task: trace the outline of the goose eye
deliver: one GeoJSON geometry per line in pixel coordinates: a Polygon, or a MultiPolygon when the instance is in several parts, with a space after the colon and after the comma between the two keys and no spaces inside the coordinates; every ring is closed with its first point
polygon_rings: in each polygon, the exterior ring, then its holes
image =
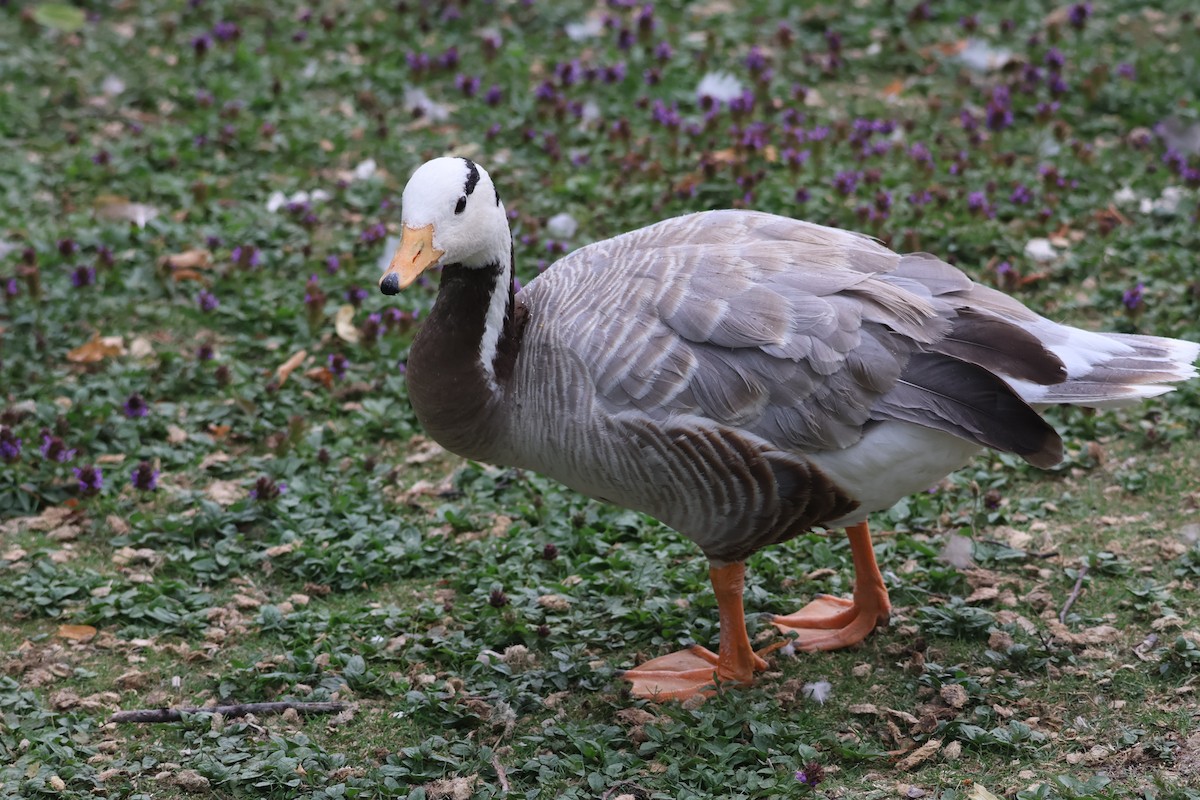
{"type": "Polygon", "coordinates": [[[459,198],[455,207],[455,214],[461,214],[465,209],[467,201],[467,197],[464,195],[459,198]]]}

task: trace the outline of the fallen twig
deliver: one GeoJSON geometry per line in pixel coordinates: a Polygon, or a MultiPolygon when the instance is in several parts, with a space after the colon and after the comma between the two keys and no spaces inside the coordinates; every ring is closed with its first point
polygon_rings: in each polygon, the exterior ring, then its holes
{"type": "Polygon", "coordinates": [[[1074,586],[1058,616],[1060,623],[1064,623],[1068,612],[1071,607],[1077,599],[1081,592],[1083,582],[1088,572],[1088,564],[1083,564],[1080,569],[1074,586]]]}
{"type": "Polygon", "coordinates": [[[498,755],[493,755],[492,764],[496,772],[502,791],[506,793],[510,791],[510,785],[507,776],[506,770],[500,762],[498,755]]]}
{"type": "Polygon", "coordinates": [[[341,702],[314,702],[280,701],[205,707],[184,707],[130,710],[115,712],[107,722],[150,723],[175,722],[182,720],[184,714],[220,714],[226,717],[239,717],[252,714],[261,715],[279,714],[291,708],[302,714],[324,714],[342,711],[347,705],[341,702]]]}

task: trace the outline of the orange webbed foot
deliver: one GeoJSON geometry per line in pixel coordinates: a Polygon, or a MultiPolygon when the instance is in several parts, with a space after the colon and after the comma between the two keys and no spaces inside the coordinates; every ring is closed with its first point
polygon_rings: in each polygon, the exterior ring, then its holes
{"type": "Polygon", "coordinates": [[[775,616],[771,622],[784,634],[795,633],[796,637],[793,643],[795,649],[807,652],[838,649],[854,645],[862,641],[879,625],[887,623],[890,613],[890,601],[875,559],[868,529],[865,522],[847,528],[856,574],[856,586],[852,600],[822,594],[799,611],[785,616],[775,616]]]}
{"type": "Polygon", "coordinates": [[[654,700],[684,700],[698,696],[708,697],[715,694],[717,682],[748,683],[753,681],[752,673],[766,669],[766,662],[756,654],[752,654],[751,674],[746,681],[734,676],[722,677],[719,655],[699,645],[658,657],[624,673],[622,677],[633,684],[632,691],[638,697],[654,700]]]}
{"type": "Polygon", "coordinates": [[[881,597],[875,593],[869,593],[869,599],[860,597],[855,600],[826,596],[819,597],[794,614],[774,617],[771,622],[784,634],[795,633],[797,638],[792,642],[795,649],[807,652],[839,649],[857,644],[865,639],[877,625],[886,623],[890,610],[885,594],[881,597]]]}
{"type": "Polygon", "coordinates": [[[662,700],[712,696],[717,683],[749,684],[753,682],[755,673],[764,670],[767,666],[761,655],[752,649],[746,630],[742,598],[744,579],[744,564],[738,562],[710,569],[710,578],[718,604],[720,620],[720,645],[719,654],[698,645],[656,658],[624,673],[623,678],[633,683],[632,693],[642,698],[662,700]]]}

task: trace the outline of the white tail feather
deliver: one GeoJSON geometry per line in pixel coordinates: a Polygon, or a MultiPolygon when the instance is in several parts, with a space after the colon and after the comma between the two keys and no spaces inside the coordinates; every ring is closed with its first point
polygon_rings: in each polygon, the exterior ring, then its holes
{"type": "Polygon", "coordinates": [[[1067,380],[1060,384],[1042,385],[1019,379],[1005,378],[1011,387],[1031,405],[1067,404],[1098,408],[1110,408],[1134,405],[1144,399],[1173,391],[1171,384],[1197,377],[1195,362],[1200,355],[1200,343],[1137,334],[1096,333],[1058,324],[1039,316],[1034,322],[1026,321],[1024,327],[1040,339],[1047,348],[1062,360],[1067,370],[1067,380]]]}

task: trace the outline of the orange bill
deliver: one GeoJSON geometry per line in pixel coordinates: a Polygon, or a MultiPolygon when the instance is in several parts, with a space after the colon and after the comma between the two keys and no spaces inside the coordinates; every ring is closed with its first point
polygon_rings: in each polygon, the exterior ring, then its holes
{"type": "Polygon", "coordinates": [[[381,277],[379,284],[381,291],[385,294],[395,294],[407,287],[426,269],[436,264],[444,253],[433,246],[434,225],[430,224],[419,228],[403,226],[402,240],[390,264],[381,277]]]}

